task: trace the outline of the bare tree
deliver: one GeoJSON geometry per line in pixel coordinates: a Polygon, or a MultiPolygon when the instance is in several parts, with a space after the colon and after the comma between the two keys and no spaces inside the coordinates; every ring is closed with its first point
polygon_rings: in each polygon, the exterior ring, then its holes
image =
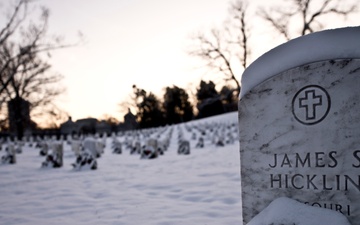
{"type": "Polygon", "coordinates": [[[354,3],[344,4],[346,2],[343,0],[288,0],[289,7],[278,7],[275,9],[266,9],[262,8],[260,11],[260,16],[270,23],[280,34],[284,36],[287,41],[295,37],[293,36],[290,28],[294,26],[294,19],[296,19],[296,23],[299,25],[295,25],[298,29],[295,33],[296,36],[300,36],[317,31],[321,30],[326,22],[322,19],[327,15],[332,15],[343,16],[345,17],[351,13],[355,13],[357,9],[357,5],[356,0],[354,3]]]}
{"type": "Polygon", "coordinates": [[[143,99],[146,94],[146,92],[144,89],[138,88],[135,84],[133,85],[132,86],[132,90],[133,92],[129,94],[127,99],[125,100],[124,100],[118,104],[119,108],[119,112],[125,115],[127,113],[130,111],[134,111],[137,113],[139,112],[138,107],[138,106],[143,99]]]}
{"type": "MultiPolygon", "coordinates": [[[[59,74],[52,74],[49,70],[51,67],[44,59],[51,56],[51,51],[57,49],[72,46],[62,44],[62,37],[49,37],[47,34],[49,11],[47,8],[41,8],[41,15],[38,23],[31,22],[26,23],[29,12],[28,8],[30,0],[18,0],[8,17],[6,24],[0,31],[0,93],[0,110],[4,111],[5,103],[11,100],[18,99],[23,99],[30,102],[31,110],[33,116],[46,114],[53,117],[62,115],[61,111],[54,103],[54,99],[61,94],[65,90],[58,85],[63,77],[59,74]],[[40,108],[41,106],[41,110],[34,110],[40,108]]],[[[21,122],[17,125],[18,136],[22,136],[21,122]]],[[[21,121],[21,115],[16,111],[17,120],[21,121]]]]}
{"type": "Polygon", "coordinates": [[[240,74],[236,74],[235,66],[241,66],[244,70],[248,64],[248,57],[250,53],[250,49],[248,43],[248,39],[250,36],[247,14],[247,3],[244,1],[238,0],[230,5],[230,18],[224,24],[224,29],[218,29],[214,28],[208,33],[198,33],[192,37],[195,43],[191,50],[189,52],[190,55],[198,57],[205,61],[207,66],[212,69],[214,69],[224,75],[226,81],[233,81],[236,86],[236,92],[240,93],[240,85],[238,78],[240,74]]]}

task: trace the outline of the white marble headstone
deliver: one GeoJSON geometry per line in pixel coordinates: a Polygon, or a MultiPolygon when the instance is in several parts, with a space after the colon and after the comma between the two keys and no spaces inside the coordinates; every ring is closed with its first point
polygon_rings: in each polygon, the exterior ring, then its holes
{"type": "MultiPolygon", "coordinates": [[[[242,85],[246,85],[248,80],[251,86],[241,93],[239,104],[239,122],[243,220],[245,224],[269,205],[272,200],[281,197],[288,197],[313,206],[331,209],[342,213],[347,216],[351,224],[357,224],[360,220],[360,41],[352,42],[348,40],[349,34],[357,36],[354,40],[360,40],[360,28],[346,28],[321,32],[296,39],[281,46],[284,55],[270,54],[265,55],[254,65],[261,66],[278,66],[267,62],[267,57],[278,57],[279,63],[285,62],[281,59],[287,57],[285,50],[287,46],[291,49],[295,45],[301,47],[298,62],[289,62],[290,68],[274,70],[274,74],[258,75],[263,77],[256,82],[251,80],[250,75],[257,76],[254,67],[244,74],[242,85]],[[349,57],[344,49],[334,46],[329,42],[329,47],[333,46],[334,52],[317,58],[316,51],[322,52],[322,48],[316,49],[316,42],[325,41],[321,38],[333,34],[339,35],[337,41],[345,45],[351,45],[358,50],[349,57]],[[308,51],[308,58],[304,59],[301,55],[303,51],[308,51]],[[315,49],[308,49],[311,45],[315,49]]],[[[296,56],[297,52],[289,52],[290,58],[296,56]]]]}

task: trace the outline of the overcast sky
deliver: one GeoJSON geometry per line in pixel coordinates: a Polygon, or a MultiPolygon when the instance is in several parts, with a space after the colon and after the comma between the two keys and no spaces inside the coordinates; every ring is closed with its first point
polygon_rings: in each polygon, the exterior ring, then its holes
{"type": "MultiPolygon", "coordinates": [[[[192,87],[198,86],[200,79],[220,79],[212,75],[204,69],[197,69],[203,65],[198,59],[189,56],[186,52],[191,43],[190,35],[198,31],[207,31],[216,26],[220,26],[228,15],[229,1],[225,0],[77,0],[40,0],[35,3],[50,8],[49,33],[63,35],[66,42],[71,43],[77,41],[77,34],[80,30],[84,35],[86,43],[79,46],[55,51],[49,62],[53,65],[52,70],[64,75],[63,85],[67,88],[66,94],[59,99],[59,106],[69,114],[74,120],[90,117],[101,118],[105,113],[122,121],[123,115],[120,111],[119,103],[126,100],[132,92],[132,85],[134,84],[161,97],[163,88],[174,84],[185,89],[192,83],[192,87]]],[[[270,29],[258,20],[251,25],[256,28],[262,28],[252,35],[253,40],[258,40],[258,44],[253,51],[253,58],[257,57],[276,46],[276,39],[267,33],[270,29]]],[[[279,0],[265,1],[273,5],[279,0]]],[[[250,1],[252,5],[264,0],[250,1]]],[[[350,25],[357,25],[352,21],[343,24],[350,25]]]]}

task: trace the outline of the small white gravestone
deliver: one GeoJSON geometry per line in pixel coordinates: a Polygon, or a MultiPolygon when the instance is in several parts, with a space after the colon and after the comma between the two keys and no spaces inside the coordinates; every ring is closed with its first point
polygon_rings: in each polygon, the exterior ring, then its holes
{"type": "Polygon", "coordinates": [[[42,164],[41,166],[43,167],[50,168],[59,168],[63,166],[63,143],[60,141],[58,142],[47,143],[47,145],[50,149],[51,150],[49,154],[47,153],[45,160],[42,164]]]}
{"type": "Polygon", "coordinates": [[[159,154],[158,153],[158,141],[155,139],[148,139],[146,144],[143,148],[141,152],[141,158],[144,159],[152,159],[157,158],[159,154]]]}
{"type": "Polygon", "coordinates": [[[5,164],[15,164],[16,162],[16,149],[13,143],[8,143],[6,147],[5,146],[5,150],[6,154],[1,157],[1,162],[5,164]]]}
{"type": "Polygon", "coordinates": [[[71,141],[71,149],[74,153],[76,157],[80,155],[83,149],[82,142],[81,140],[75,140],[75,139],[71,141]]]}
{"type": "Polygon", "coordinates": [[[246,69],[242,78],[242,87],[239,103],[239,122],[243,220],[245,224],[267,207],[275,198],[288,197],[312,206],[330,209],[340,212],[348,218],[351,224],[358,224],[360,220],[360,76],[360,27],[352,27],[324,31],[311,34],[295,39],[277,47],[262,56],[246,69]]]}
{"type": "Polygon", "coordinates": [[[184,139],[180,141],[178,147],[178,154],[183,155],[189,155],[190,153],[190,142],[188,140],[184,140],[184,139]]]}
{"type": "Polygon", "coordinates": [[[120,141],[118,140],[116,136],[114,136],[112,142],[113,153],[118,154],[122,154],[122,145],[120,141]]]}

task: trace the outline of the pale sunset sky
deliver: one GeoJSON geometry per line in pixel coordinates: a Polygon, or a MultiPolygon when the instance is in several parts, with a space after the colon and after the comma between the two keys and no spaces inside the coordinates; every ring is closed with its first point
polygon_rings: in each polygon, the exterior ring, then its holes
{"type": "MultiPolygon", "coordinates": [[[[78,30],[84,35],[86,42],[75,47],[68,48],[54,51],[49,61],[52,66],[52,71],[62,74],[64,78],[62,83],[68,91],[58,100],[58,105],[75,120],[90,117],[101,119],[106,114],[123,121],[123,114],[120,110],[119,103],[127,100],[132,92],[132,85],[135,84],[139,87],[152,92],[162,98],[164,87],[175,85],[185,89],[189,87],[194,88],[198,86],[201,79],[219,81],[223,78],[210,73],[207,69],[203,67],[204,63],[198,59],[188,55],[187,51],[193,43],[190,38],[191,34],[201,31],[207,32],[214,27],[220,27],[229,14],[228,9],[231,1],[225,0],[37,0],[34,4],[46,6],[50,9],[49,28],[49,34],[63,35],[66,43],[72,43],[78,40],[78,30]]],[[[273,30],[263,21],[258,19],[251,22],[252,32],[252,41],[258,43],[253,46],[251,61],[267,51],[281,43],[275,36],[269,33],[273,30]]],[[[278,0],[263,1],[259,0],[253,0],[248,2],[251,10],[260,4],[277,5],[282,1],[278,0]]],[[[356,26],[358,20],[350,18],[338,25],[334,24],[326,28],[332,28],[342,26],[356,26]]]]}

